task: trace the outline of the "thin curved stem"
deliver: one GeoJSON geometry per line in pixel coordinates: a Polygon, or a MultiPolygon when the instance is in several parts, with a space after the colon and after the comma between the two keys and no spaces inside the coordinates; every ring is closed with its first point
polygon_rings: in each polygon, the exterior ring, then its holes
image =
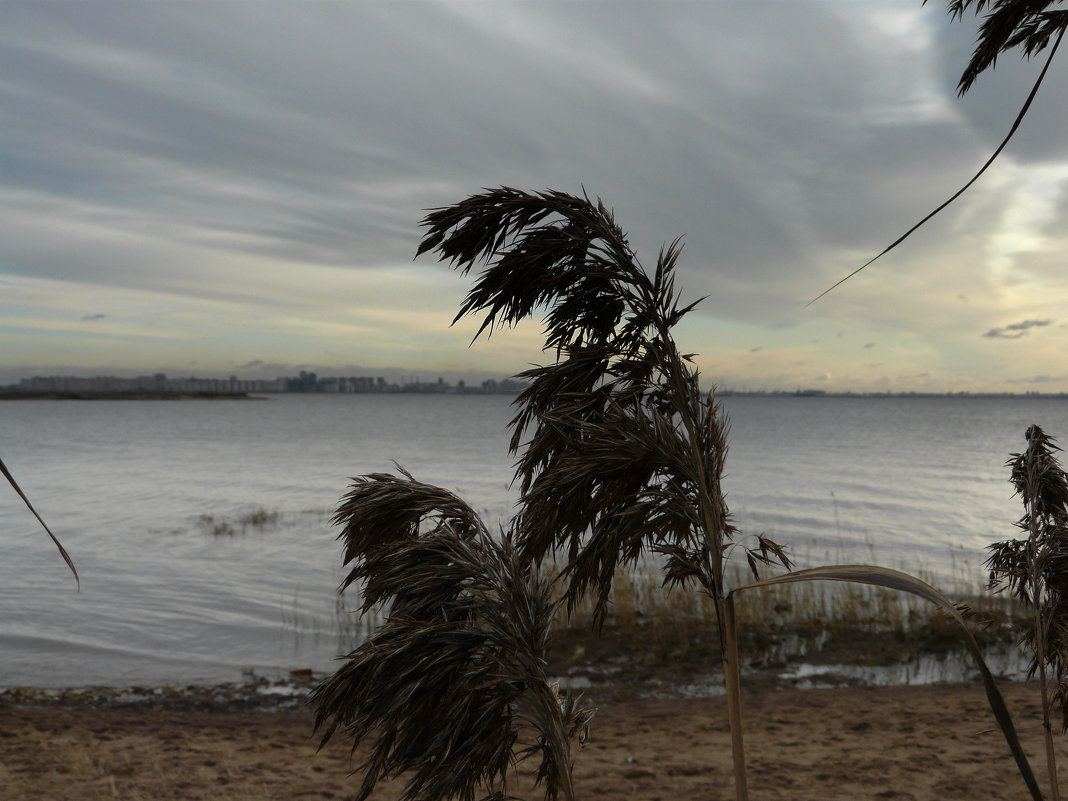
{"type": "Polygon", "coordinates": [[[1023,106],[1017,116],[1009,132],[994,152],[973,177],[954,194],[914,225],[877,255],[835,283],[830,287],[805,304],[803,308],[809,307],[899,245],[918,229],[952,203],[977,181],[980,176],[987,170],[1002,152],[1021,124],[1035,97],[1062,39],[1066,29],[1062,28],[1059,33],[1045,64],[1023,106]]]}

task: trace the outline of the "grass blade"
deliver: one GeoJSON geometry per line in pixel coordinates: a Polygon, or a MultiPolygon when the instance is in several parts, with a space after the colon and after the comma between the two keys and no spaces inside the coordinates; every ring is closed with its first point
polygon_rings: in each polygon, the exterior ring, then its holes
{"type": "Polygon", "coordinates": [[[1035,801],[1042,801],[1042,796],[1036,779],[1020,743],[1010,713],[976,642],[961,613],[948,597],[924,581],[903,572],[882,567],[862,565],[842,565],[805,569],[758,581],[736,588],[731,594],[754,588],[807,581],[837,581],[869,585],[910,593],[925,599],[942,609],[961,625],[966,646],[973,657],[980,672],[991,708],[1015,760],[1022,777],[1035,801]]]}
{"type": "Polygon", "coordinates": [[[4,463],[0,458],[0,471],[23,501],[47,532],[58,549],[62,557],[72,572],[80,590],[80,579],[72,560],[63,546],[38,513],[26,495],[19,486],[4,463]]]}

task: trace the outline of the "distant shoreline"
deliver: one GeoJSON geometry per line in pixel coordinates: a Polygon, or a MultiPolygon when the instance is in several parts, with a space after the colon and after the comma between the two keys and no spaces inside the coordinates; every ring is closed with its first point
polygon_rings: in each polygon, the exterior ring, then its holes
{"type": "Polygon", "coordinates": [[[790,397],[810,399],[838,398],[867,399],[915,399],[935,398],[958,399],[1068,399],[1068,393],[1050,393],[1028,392],[1024,393],[963,391],[953,392],[866,392],[807,390],[785,391],[750,391],[716,390],[715,397],[771,397],[775,398],[790,397]]]}
{"type": "MultiPolygon", "coordinates": [[[[501,395],[515,395],[511,392],[435,392],[396,390],[385,392],[272,392],[251,394],[246,392],[131,390],[127,391],[25,391],[8,389],[0,391],[0,401],[9,400],[269,400],[262,395],[315,395],[395,395],[399,394],[484,396],[488,394],[501,395]]],[[[789,391],[746,391],[720,390],[715,393],[718,398],[738,397],[749,398],[856,399],[957,399],[1068,400],[1068,393],[1006,393],[960,392],[938,393],[903,392],[828,392],[809,390],[789,391]]]]}
{"type": "Polygon", "coordinates": [[[264,397],[251,396],[247,393],[187,392],[130,391],[128,392],[0,392],[0,401],[13,400],[84,400],[89,401],[104,400],[267,400],[264,397]]]}

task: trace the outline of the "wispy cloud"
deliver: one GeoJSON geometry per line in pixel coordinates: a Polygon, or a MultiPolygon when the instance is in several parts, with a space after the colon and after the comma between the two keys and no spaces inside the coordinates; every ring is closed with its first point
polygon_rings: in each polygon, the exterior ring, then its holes
{"type": "Polygon", "coordinates": [[[1041,373],[1045,354],[1013,354],[977,341],[992,320],[1025,320],[984,336],[1016,339],[1068,301],[1062,265],[1068,237],[1050,221],[1064,217],[1067,153],[1057,111],[1068,106],[1068,81],[1049,85],[994,181],[982,182],[932,233],[804,313],[800,305],[875,253],[925,210],[924,201],[960,184],[999,140],[1034,78],[1031,66],[1007,60],[962,102],[952,88],[973,44],[974,28],[949,22],[942,8],[914,1],[711,3],[403,3],[275,4],[269,16],[248,4],[127,4],[7,0],[0,32],[0,106],[9,112],[0,125],[0,314],[20,330],[0,344],[0,369],[14,364],[185,364],[253,370],[317,359],[339,368],[343,359],[422,370],[445,363],[504,371],[542,360],[537,325],[465,349],[475,329],[447,328],[469,285],[427,257],[412,264],[425,209],[455,202],[484,186],[548,187],[603,197],[647,264],[663,241],[686,235],[677,275],[685,298],[707,296],[683,334],[687,351],[713,355],[726,343],[745,363],[707,358],[707,372],[770,388],[803,385],[830,371],[834,386],[864,388],[867,343],[877,343],[888,373],[902,378],[937,364],[939,374],[1004,384],[1003,375],[1041,373]],[[809,343],[806,366],[789,366],[796,343],[809,343]],[[999,262],[990,263],[993,231],[999,262]]]}
{"type": "Polygon", "coordinates": [[[1028,334],[1031,328],[1049,326],[1053,321],[1049,319],[1030,319],[1002,327],[992,328],[981,336],[988,338],[1002,338],[1013,339],[1020,338],[1028,334]]]}
{"type": "Polygon", "coordinates": [[[1007,379],[1009,383],[1018,384],[1040,384],[1059,383],[1068,380],[1068,375],[1062,374],[1057,375],[1041,374],[1023,378],[1007,379]]]}

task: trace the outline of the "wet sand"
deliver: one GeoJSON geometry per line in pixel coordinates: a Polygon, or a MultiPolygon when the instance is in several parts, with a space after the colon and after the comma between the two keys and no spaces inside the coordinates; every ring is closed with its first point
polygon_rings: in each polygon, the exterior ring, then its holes
{"type": "MultiPolygon", "coordinates": [[[[351,798],[358,785],[346,743],[338,738],[317,754],[310,713],[298,700],[259,703],[206,689],[199,694],[121,699],[85,696],[46,701],[9,694],[0,695],[0,798],[29,801],[121,799],[162,801],[351,798]]],[[[946,684],[911,688],[779,689],[744,696],[745,733],[752,798],[824,801],[866,799],[1029,799],[979,684],[946,684]]],[[[594,690],[591,699],[599,708],[588,745],[575,756],[578,798],[658,800],[734,798],[725,704],[721,698],[638,698],[643,688],[622,686],[608,691],[594,690]]],[[[1039,779],[1044,784],[1039,705],[1034,685],[1005,683],[1003,690],[1039,779]]],[[[403,781],[380,784],[374,799],[399,799],[403,781]]],[[[512,792],[533,800],[542,795],[520,783],[512,792]]],[[[1059,755],[1068,762],[1068,741],[1057,736],[1059,755]]]]}

